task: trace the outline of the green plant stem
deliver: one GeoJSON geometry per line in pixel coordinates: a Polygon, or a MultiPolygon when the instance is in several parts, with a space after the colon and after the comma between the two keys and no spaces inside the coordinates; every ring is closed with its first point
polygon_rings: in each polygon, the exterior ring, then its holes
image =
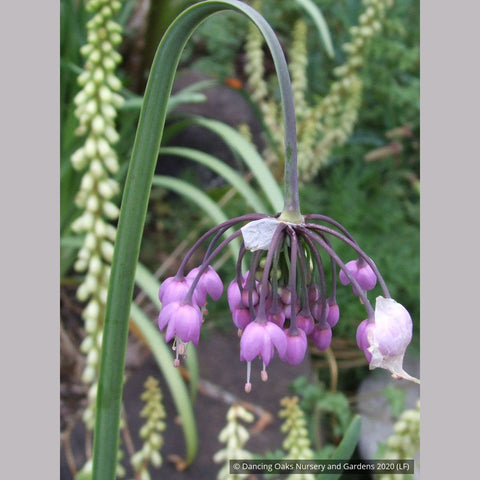
{"type": "Polygon", "coordinates": [[[175,74],[184,46],[197,27],[211,15],[224,10],[233,10],[244,14],[255,23],[262,33],[271,51],[278,74],[285,122],[285,193],[285,210],[293,219],[299,212],[298,190],[296,174],[296,133],[293,100],[286,61],[277,38],[268,23],[253,8],[234,0],[209,0],[194,5],[181,13],[168,29],[160,43],[152,65],[141,112],[123,197],[113,258],[106,311],[99,379],[93,457],[93,480],[113,480],[116,472],[120,413],[130,310],[136,269],[152,181],[163,132],[167,106],[175,74]]]}

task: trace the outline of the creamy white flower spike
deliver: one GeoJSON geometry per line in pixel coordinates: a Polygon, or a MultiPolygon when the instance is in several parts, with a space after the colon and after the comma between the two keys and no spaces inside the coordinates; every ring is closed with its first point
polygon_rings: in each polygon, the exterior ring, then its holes
{"type": "Polygon", "coordinates": [[[385,298],[379,295],[376,300],[375,316],[375,320],[371,327],[367,329],[367,339],[369,344],[368,351],[371,355],[369,369],[382,368],[390,371],[393,377],[410,380],[416,383],[421,383],[418,379],[411,376],[403,370],[403,361],[406,350],[412,338],[412,320],[407,310],[400,304],[391,298],[385,298]]]}

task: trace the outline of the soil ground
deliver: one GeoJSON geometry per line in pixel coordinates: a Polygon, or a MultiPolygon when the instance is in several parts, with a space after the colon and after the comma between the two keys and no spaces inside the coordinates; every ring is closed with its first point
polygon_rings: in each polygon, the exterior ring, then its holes
{"type": "MultiPolygon", "coordinates": [[[[140,397],[145,380],[150,375],[159,380],[162,390],[164,403],[167,414],[167,426],[164,437],[165,443],[162,449],[164,464],[160,470],[152,472],[152,479],[195,480],[213,480],[221,466],[213,462],[212,457],[223,446],[217,439],[219,433],[224,426],[226,413],[231,403],[235,401],[244,403],[255,415],[255,421],[250,426],[251,436],[246,446],[251,452],[262,453],[280,448],[283,437],[279,430],[281,422],[278,416],[279,402],[282,397],[290,394],[289,385],[297,376],[311,374],[311,368],[308,356],[300,366],[294,367],[283,363],[278,358],[274,358],[268,368],[269,380],[265,383],[261,381],[259,372],[261,365],[256,362],[252,365],[252,392],[247,395],[244,391],[246,370],[245,363],[239,361],[239,340],[232,324],[232,331],[228,333],[212,331],[205,342],[201,341],[198,350],[201,384],[194,406],[194,410],[197,423],[199,442],[198,454],[193,464],[185,471],[178,471],[174,463],[168,459],[184,456],[185,451],[182,432],[173,402],[154,358],[149,353],[126,383],[124,395],[124,403],[128,416],[128,426],[134,442],[138,446],[137,433],[142,423],[139,414],[143,406],[140,397]]],[[[81,465],[84,458],[83,451],[84,435],[82,422],[78,421],[71,437],[71,441],[77,465],[81,465]]],[[[68,480],[72,479],[62,448],[61,480],[68,480]]],[[[134,345],[133,353],[139,351],[134,345]]]]}

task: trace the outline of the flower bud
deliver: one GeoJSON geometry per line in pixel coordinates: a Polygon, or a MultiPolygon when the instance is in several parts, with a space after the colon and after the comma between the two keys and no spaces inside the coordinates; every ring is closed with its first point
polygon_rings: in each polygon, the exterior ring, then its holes
{"type": "Polygon", "coordinates": [[[97,115],[92,121],[92,125],[91,126],[93,133],[97,134],[97,135],[103,132],[105,128],[105,122],[101,116],[97,115]]]}
{"type": "Polygon", "coordinates": [[[92,194],[88,198],[86,204],[86,208],[89,212],[94,213],[98,211],[99,207],[99,201],[97,196],[92,194]]]}
{"type": "Polygon", "coordinates": [[[100,248],[102,255],[107,262],[111,263],[113,258],[113,253],[114,249],[113,244],[107,241],[103,241],[100,246],[100,248]]]}
{"type": "Polygon", "coordinates": [[[77,298],[81,301],[83,301],[87,300],[88,296],[89,296],[90,292],[85,284],[81,284],[78,288],[76,294],[77,298]]]}
{"type": "Polygon", "coordinates": [[[100,161],[96,159],[91,162],[90,167],[90,171],[94,178],[97,179],[101,178],[105,175],[105,171],[100,161]]]}
{"type": "MultiPolygon", "coordinates": [[[[87,365],[82,374],[82,381],[87,384],[91,383],[96,377],[96,369],[90,365],[87,365]]],[[[84,411],[84,415],[86,415],[88,410],[84,411]]],[[[91,416],[93,419],[93,412],[91,416]]]]}
{"type": "Polygon", "coordinates": [[[84,148],[78,148],[74,153],[71,158],[72,163],[75,169],[79,170],[84,168],[87,164],[88,163],[88,159],[85,151],[84,148]]]}
{"type": "Polygon", "coordinates": [[[108,201],[107,201],[103,203],[102,210],[105,216],[110,219],[114,220],[118,218],[119,214],[119,210],[117,206],[114,204],[108,201]]]}
{"type": "Polygon", "coordinates": [[[95,250],[95,249],[97,245],[97,239],[93,233],[90,232],[86,235],[84,243],[85,248],[86,248],[91,251],[95,250]]]}
{"type": "Polygon", "coordinates": [[[89,266],[89,270],[92,274],[97,275],[101,272],[102,267],[102,263],[99,257],[97,256],[93,256],[90,261],[89,266]]]}
{"type": "Polygon", "coordinates": [[[119,166],[118,161],[114,153],[111,154],[103,157],[103,161],[106,167],[110,173],[115,174],[118,170],[119,166]]]}

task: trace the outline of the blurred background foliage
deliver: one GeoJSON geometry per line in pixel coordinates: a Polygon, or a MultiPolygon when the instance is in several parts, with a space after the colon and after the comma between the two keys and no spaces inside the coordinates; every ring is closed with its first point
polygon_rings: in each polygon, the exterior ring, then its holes
{"type": "MultiPolygon", "coordinates": [[[[420,325],[419,270],[419,153],[419,28],[420,8],[418,0],[396,0],[386,14],[381,34],[374,37],[364,52],[365,61],[358,73],[362,83],[361,103],[352,135],[330,152],[327,164],[301,185],[300,195],[303,213],[321,213],[339,220],[352,234],[365,252],[373,258],[385,278],[391,294],[409,310],[414,321],[414,339],[408,351],[418,354],[420,325]]],[[[166,28],[181,10],[195,2],[187,0],[124,0],[117,22],[122,26],[124,38],[120,50],[123,60],[117,73],[123,84],[121,94],[126,100],[118,112],[117,125],[120,139],[116,147],[120,164],[116,179],[122,186],[130,156],[144,88],[156,47],[166,28]]],[[[80,275],[71,269],[82,242],[71,231],[71,223],[80,213],[74,201],[82,177],[71,165],[70,157],[83,140],[75,135],[76,123],[73,100],[79,89],[76,79],[84,66],[79,48],[86,43],[86,23],[88,19],[84,0],[61,0],[61,79],[60,86],[61,146],[61,263],[62,287],[77,286],[80,275]]],[[[261,12],[277,32],[289,62],[293,27],[300,17],[307,24],[307,86],[304,96],[309,103],[327,95],[335,77],[333,70],[347,59],[342,45],[350,40],[349,29],[357,24],[363,7],[361,0],[311,0],[321,10],[329,29],[334,49],[334,59],[327,55],[312,20],[296,1],[260,0],[261,12]]],[[[259,116],[256,129],[248,133],[241,124],[231,125],[245,136],[251,135],[253,145],[260,152],[268,140],[257,127],[263,123],[246,87],[247,81],[245,44],[250,24],[240,15],[228,13],[207,20],[187,44],[180,65],[182,72],[200,72],[218,87],[229,88],[250,102],[252,117],[259,116]]],[[[155,186],[152,190],[140,259],[159,279],[173,273],[195,232],[199,234],[212,224],[212,219],[185,195],[155,186]]],[[[199,189],[220,207],[228,218],[243,214],[250,209],[242,196],[225,180],[210,173],[208,182],[199,172],[207,169],[192,162],[184,162],[171,175],[199,189]]],[[[184,146],[178,140],[193,118],[189,111],[196,103],[201,106],[195,113],[212,118],[225,118],[222,111],[200,110],[210,91],[198,83],[189,89],[178,91],[171,102],[163,145],[184,146]]],[[[364,307],[352,300],[351,288],[339,285],[337,295],[341,318],[334,331],[333,351],[356,350],[355,333],[358,324],[364,317],[364,307]]],[[[209,324],[211,328],[231,329],[230,315],[225,300],[209,304],[209,324]]],[[[360,352],[357,362],[350,363],[351,375],[339,377],[339,390],[353,388],[368,371],[366,362],[360,352]]],[[[251,180],[239,152],[231,147],[236,141],[228,134],[218,139],[229,158],[229,162],[247,181],[251,180]]],[[[233,278],[233,268],[227,257],[218,266],[222,279],[233,278]]],[[[266,55],[263,65],[270,85],[273,66],[266,55]]],[[[339,244],[337,252],[346,260],[353,259],[353,254],[339,244]]],[[[322,381],[328,382],[328,369],[318,375],[322,381]]],[[[280,184],[282,168],[272,168],[280,184]]],[[[202,329],[202,335],[208,336],[210,330],[202,329]]],[[[371,300],[381,291],[370,293],[371,300]]]]}

